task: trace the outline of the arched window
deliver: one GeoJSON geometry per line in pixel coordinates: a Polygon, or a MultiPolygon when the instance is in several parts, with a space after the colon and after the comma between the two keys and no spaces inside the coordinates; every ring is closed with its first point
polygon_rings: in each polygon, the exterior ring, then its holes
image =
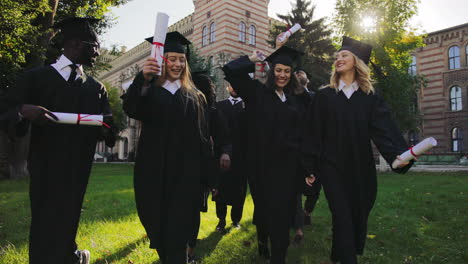
{"type": "Polygon", "coordinates": [[[463,150],[463,132],[460,128],[454,127],[456,128],[453,128],[451,133],[452,147],[452,151],[455,152],[462,152],[463,150]]]}
{"type": "Polygon", "coordinates": [[[449,58],[449,70],[454,69],[456,69],[460,68],[460,50],[458,46],[453,46],[449,48],[448,56],[449,58]]]}
{"type": "Polygon", "coordinates": [[[249,44],[252,45],[256,45],[256,29],[254,25],[251,25],[249,28],[249,44]]]}
{"type": "Polygon", "coordinates": [[[468,45],[466,45],[465,47],[466,61],[465,59],[466,65],[467,67],[468,65],[468,45]]]}
{"type": "Polygon", "coordinates": [[[242,42],[246,42],[246,26],[244,22],[240,22],[239,27],[239,41],[242,42]]]}
{"type": "Polygon", "coordinates": [[[452,86],[450,90],[450,104],[451,106],[450,110],[453,111],[457,111],[462,110],[462,89],[458,86],[452,86]]]}
{"type": "Polygon", "coordinates": [[[215,29],[216,27],[214,21],[212,24],[211,22],[210,29],[210,43],[211,43],[215,42],[216,38],[216,29],[215,29]]]}
{"type": "Polygon", "coordinates": [[[204,26],[202,30],[202,46],[206,46],[208,43],[207,39],[208,37],[208,30],[206,26],[204,26]]]}
{"type": "Polygon", "coordinates": [[[408,73],[411,75],[416,75],[417,73],[416,60],[416,56],[413,55],[412,58],[412,60],[408,70],[408,73]]]}

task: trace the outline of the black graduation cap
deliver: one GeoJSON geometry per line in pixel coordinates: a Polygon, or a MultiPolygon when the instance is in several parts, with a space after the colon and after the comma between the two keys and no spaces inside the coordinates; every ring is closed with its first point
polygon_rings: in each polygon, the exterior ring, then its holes
{"type": "Polygon", "coordinates": [[[296,73],[300,71],[302,71],[306,74],[309,79],[311,75],[310,75],[308,71],[306,71],[303,67],[299,66],[300,67],[296,67],[294,71],[296,73]]]}
{"type": "Polygon", "coordinates": [[[368,64],[370,59],[372,48],[372,46],[349,37],[345,36],[343,38],[342,46],[339,51],[343,50],[347,50],[350,51],[363,61],[366,64],[368,64]]]}
{"type": "MultiPolygon", "coordinates": [[[[190,50],[189,45],[192,43],[180,33],[176,31],[174,31],[166,34],[166,39],[164,45],[164,52],[169,52],[182,53],[186,54],[187,60],[189,60],[190,56],[190,50]],[[184,46],[186,46],[186,48],[184,51],[184,46]]],[[[149,37],[145,39],[152,44],[153,42],[153,37],[149,37]]]]}
{"type": "Polygon", "coordinates": [[[304,56],[304,53],[294,49],[286,46],[282,46],[282,47],[278,49],[265,59],[267,61],[273,65],[280,64],[281,64],[292,67],[296,66],[300,63],[300,59],[303,54],[304,56]]]}
{"type": "Polygon", "coordinates": [[[54,29],[60,30],[60,35],[62,35],[64,40],[71,39],[75,39],[87,40],[91,39],[96,40],[98,39],[98,35],[94,28],[100,20],[95,18],[73,17],[69,17],[58,22],[53,25],[54,29]]]}

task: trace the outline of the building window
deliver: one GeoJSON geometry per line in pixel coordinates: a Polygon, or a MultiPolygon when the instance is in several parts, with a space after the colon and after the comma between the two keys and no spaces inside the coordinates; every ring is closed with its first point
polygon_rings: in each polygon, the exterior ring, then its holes
{"type": "Polygon", "coordinates": [[[410,65],[408,71],[409,74],[414,76],[415,75],[417,74],[416,60],[416,56],[413,55],[412,58],[412,60],[410,65]]]}
{"type": "Polygon", "coordinates": [[[204,26],[202,32],[202,46],[206,46],[208,43],[208,30],[206,26],[204,26]]]}
{"type": "Polygon", "coordinates": [[[216,27],[214,21],[212,24],[211,22],[210,29],[210,43],[211,43],[215,42],[216,38],[216,27]]]}
{"type": "Polygon", "coordinates": [[[244,22],[240,22],[239,27],[239,41],[242,42],[246,42],[246,26],[244,22]]]}
{"type": "Polygon", "coordinates": [[[449,54],[448,52],[449,58],[449,70],[456,69],[460,68],[460,50],[458,46],[453,46],[449,48],[449,54]]]}
{"type": "Polygon", "coordinates": [[[249,44],[252,45],[256,45],[256,29],[254,25],[251,25],[249,28],[249,44]]]}
{"type": "Polygon", "coordinates": [[[454,127],[456,128],[453,128],[451,133],[452,145],[452,151],[455,152],[462,152],[463,150],[463,132],[460,128],[454,127]]]}
{"type": "Polygon", "coordinates": [[[129,148],[128,138],[125,137],[124,140],[124,145],[123,147],[124,151],[123,155],[125,159],[128,158],[129,151],[127,150],[129,150],[128,146],[129,148]]]}
{"type": "Polygon", "coordinates": [[[462,89],[458,86],[453,86],[450,90],[450,99],[451,111],[457,111],[462,110],[462,89]]]}

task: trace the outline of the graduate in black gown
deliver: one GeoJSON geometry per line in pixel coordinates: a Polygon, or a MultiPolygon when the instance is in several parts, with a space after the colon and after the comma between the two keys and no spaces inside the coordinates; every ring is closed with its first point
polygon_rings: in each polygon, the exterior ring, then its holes
{"type": "MultiPolygon", "coordinates": [[[[150,248],[156,249],[163,264],[179,264],[186,263],[186,247],[191,233],[193,218],[200,208],[200,194],[204,161],[209,152],[209,139],[206,132],[205,98],[192,82],[188,65],[186,52],[183,45],[191,43],[178,32],[169,32],[166,37],[163,65],[161,67],[154,58],[150,57],[144,63],[143,70],[135,78],[132,84],[123,96],[123,107],[128,116],[143,122],[137,150],[134,174],[135,195],[138,214],[150,240],[150,248]]],[[[147,41],[152,42],[151,38],[147,41]]]]}
{"type": "Polygon", "coordinates": [[[293,64],[300,54],[296,51],[284,46],[268,57],[272,65],[265,84],[250,78],[249,73],[254,71],[255,62],[260,61],[257,50],[250,57],[243,56],[227,64],[223,68],[226,78],[240,97],[245,101],[247,122],[247,137],[246,170],[248,174],[251,193],[253,198],[255,208],[253,221],[257,229],[259,253],[262,257],[269,258],[268,240],[271,244],[271,264],[285,263],[286,254],[289,243],[289,229],[294,218],[296,195],[298,191],[297,166],[299,137],[298,132],[298,114],[293,101],[288,93],[298,85],[297,80],[293,75],[293,64]]]}
{"type": "MultiPolygon", "coordinates": [[[[370,57],[372,47],[361,42],[345,37],[342,48],[337,52],[331,79],[329,87],[319,90],[315,97],[309,112],[307,132],[305,139],[304,157],[306,169],[311,176],[306,178],[306,182],[312,186],[316,176],[321,182],[332,214],[333,228],[333,237],[331,257],[331,261],[346,264],[357,263],[357,256],[363,253],[367,232],[367,225],[368,217],[376,199],[377,185],[376,171],[371,142],[372,141],[389,164],[399,157],[408,147],[399,130],[391,118],[391,113],[385,103],[375,92],[370,80],[370,71],[367,65],[370,57]]],[[[405,163],[399,168],[393,168],[394,172],[403,173],[410,168],[412,163],[405,163]]]]}
{"type": "Polygon", "coordinates": [[[216,199],[216,213],[219,220],[216,230],[220,232],[224,232],[226,224],[227,206],[231,204],[231,218],[233,227],[239,229],[242,216],[247,186],[247,178],[245,170],[246,127],[245,104],[242,99],[234,90],[230,84],[227,88],[230,95],[228,99],[217,102],[217,109],[223,113],[227,120],[228,126],[232,140],[232,156],[230,169],[222,172],[219,178],[219,193],[216,199]]]}
{"type": "MultiPolygon", "coordinates": [[[[299,119],[300,131],[304,131],[305,126],[306,122],[306,114],[315,92],[309,90],[307,86],[309,81],[306,71],[301,67],[297,67],[294,72],[299,84],[297,88],[290,94],[296,102],[296,107],[298,111],[299,115],[299,119]]],[[[309,187],[304,183],[305,189],[303,192],[297,194],[296,207],[296,213],[293,225],[296,234],[293,240],[293,244],[299,245],[302,241],[304,237],[303,226],[306,224],[305,220],[311,216],[306,215],[305,211],[302,206],[302,197],[303,193],[310,199],[311,193],[315,193],[315,183],[313,187],[309,187]]],[[[300,175],[297,177],[306,177],[306,172],[303,168],[301,163],[298,164],[299,168],[297,172],[300,175]]],[[[301,135],[301,139],[305,136],[301,135]]],[[[310,221],[306,223],[310,224],[310,221]]]]}
{"type": "Polygon", "coordinates": [[[219,195],[218,187],[219,170],[223,171],[228,170],[231,164],[231,157],[232,148],[227,126],[227,122],[225,118],[215,105],[216,96],[213,83],[206,71],[193,73],[192,78],[195,85],[205,96],[207,103],[207,119],[211,148],[212,157],[208,162],[213,163],[208,167],[212,169],[203,172],[210,175],[203,175],[206,181],[202,182],[202,188],[200,191],[201,202],[199,210],[195,212],[191,235],[189,238],[187,250],[188,263],[196,263],[195,249],[197,244],[197,239],[200,226],[200,212],[208,212],[208,197],[211,191],[213,198],[219,195]]]}
{"type": "MultiPolygon", "coordinates": [[[[53,123],[45,115],[54,116],[51,112],[111,115],[107,92],[104,86],[92,77],[84,74],[83,65],[92,66],[99,54],[99,44],[97,35],[91,26],[97,20],[81,18],[69,18],[58,23],[55,27],[61,30],[60,35],[62,39],[63,53],[54,64],[36,68],[26,72],[20,77],[15,86],[8,91],[7,102],[1,102],[1,108],[10,111],[9,132],[19,136],[25,133],[30,126],[31,137],[28,160],[28,169],[30,173],[31,227],[30,229],[29,263],[34,264],[46,263],[50,264],[89,263],[90,252],[86,250],[78,251],[75,241],[83,199],[86,189],[97,142],[105,136],[107,146],[114,147],[115,136],[111,130],[104,127],[53,123]]],[[[104,120],[111,125],[110,116],[104,120]]]]}

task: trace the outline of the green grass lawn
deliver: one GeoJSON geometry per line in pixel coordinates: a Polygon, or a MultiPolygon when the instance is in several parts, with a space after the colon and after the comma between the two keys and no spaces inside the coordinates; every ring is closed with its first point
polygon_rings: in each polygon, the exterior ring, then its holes
{"type": "MultiPolygon", "coordinates": [[[[379,175],[379,194],[369,222],[369,235],[364,256],[360,257],[360,263],[468,263],[468,233],[468,175],[464,173],[409,173],[405,175],[385,174],[379,175]]],[[[134,264],[158,263],[157,252],[148,248],[148,240],[136,214],[132,181],[132,165],[96,165],[93,169],[85,199],[77,241],[81,249],[90,249],[92,256],[92,263],[99,264],[111,263],[134,264]]],[[[251,197],[247,196],[241,230],[232,230],[223,236],[214,231],[217,221],[214,202],[209,203],[209,213],[203,213],[197,255],[207,264],[247,264],[258,263],[255,228],[251,223],[253,210],[251,197]]],[[[0,181],[0,263],[5,264],[27,263],[27,250],[29,221],[28,180],[0,181]]],[[[288,255],[288,264],[297,264],[317,263],[328,260],[331,243],[331,218],[323,194],[313,214],[314,225],[305,229],[305,242],[299,247],[290,247],[288,255]]]]}

